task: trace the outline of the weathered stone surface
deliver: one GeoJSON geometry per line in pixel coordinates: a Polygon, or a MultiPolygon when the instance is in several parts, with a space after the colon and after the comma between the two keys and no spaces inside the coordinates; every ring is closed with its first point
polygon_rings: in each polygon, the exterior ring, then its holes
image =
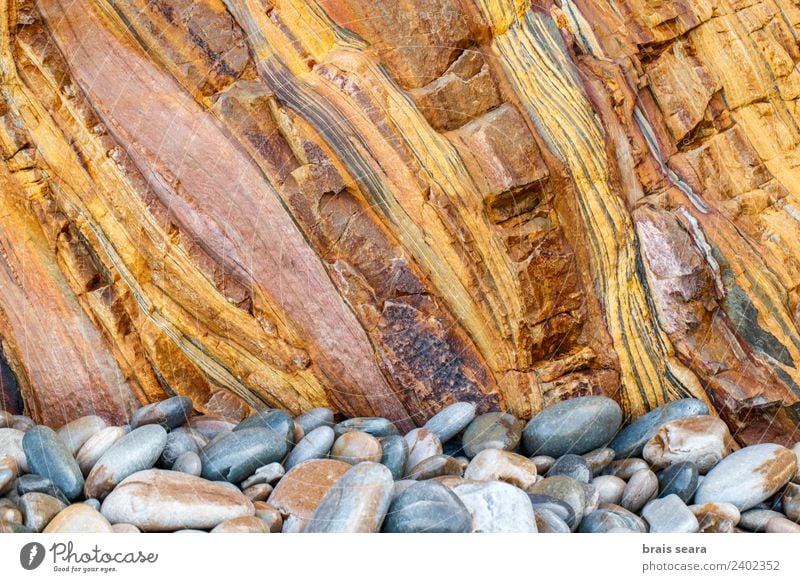
{"type": "Polygon", "coordinates": [[[102,502],[101,513],[112,523],[129,523],[144,531],[173,531],[184,528],[211,529],[225,520],[237,517],[254,515],[254,505],[237,490],[197,477],[181,473],[156,469],[150,469],[132,474],[121,482],[102,502]]]}
{"type": "Polygon", "coordinates": [[[583,457],[589,465],[593,476],[599,474],[615,460],[615,454],[614,450],[608,447],[603,447],[584,454],[583,457]]]}
{"type": "Polygon", "coordinates": [[[507,482],[527,492],[536,483],[537,477],[536,465],[530,460],[520,455],[499,449],[484,449],[471,460],[464,473],[464,478],[481,481],[502,481],[507,482]]]}
{"type": "Polygon", "coordinates": [[[453,491],[463,503],[472,516],[472,531],[494,533],[537,533],[535,516],[528,496],[521,490],[507,483],[496,481],[490,481],[485,483],[465,483],[454,486],[453,491]]]}
{"type": "Polygon", "coordinates": [[[200,453],[204,478],[214,480],[220,479],[232,482],[240,482],[250,475],[259,467],[282,459],[288,451],[288,445],[286,439],[270,429],[259,427],[252,427],[221,435],[216,439],[208,444],[200,453]]]}
{"type": "Polygon", "coordinates": [[[680,418],[708,414],[708,406],[702,401],[687,398],[668,403],[649,412],[623,428],[608,446],[615,451],[617,459],[622,459],[630,457],[640,457],[646,444],[655,434],[660,427],[667,422],[680,418]]]}
{"type": "Polygon", "coordinates": [[[44,529],[44,533],[113,533],[112,525],[108,521],[98,510],[83,503],[77,503],[69,506],[64,509],[53,518],[44,529]]]}
{"type": "Polygon", "coordinates": [[[97,462],[109,448],[130,432],[130,427],[126,425],[121,427],[106,427],[90,437],[79,450],[76,456],[76,460],[83,475],[87,476],[97,462]]]}
{"type": "Polygon", "coordinates": [[[752,532],[765,532],[769,521],[774,518],[783,518],[784,515],[776,511],[768,509],[752,509],[745,511],[741,511],[738,527],[744,530],[752,532]]]}
{"type": "Polygon", "coordinates": [[[49,479],[40,475],[34,474],[25,474],[19,476],[16,482],[16,490],[19,495],[23,495],[30,492],[35,492],[44,493],[57,499],[66,505],[70,504],[69,500],[63,492],[49,479]]]}
{"type": "Polygon", "coordinates": [[[644,447],[643,455],[655,471],[680,462],[693,462],[701,474],[705,474],[721,460],[733,450],[733,440],[725,423],[717,417],[706,416],[692,416],[670,421],[662,425],[644,447]]]}
{"type": "Polygon", "coordinates": [[[194,429],[186,427],[180,427],[171,430],[167,436],[167,441],[163,451],[157,463],[158,468],[170,469],[179,456],[187,452],[193,452],[199,454],[200,450],[208,444],[208,440],[198,431],[194,429]]]}
{"type": "Polygon", "coordinates": [[[443,451],[441,442],[437,434],[425,428],[417,428],[407,433],[404,438],[408,446],[408,458],[406,464],[406,470],[410,469],[422,461],[430,457],[441,454],[443,451]]]}
{"type": "Polygon", "coordinates": [[[259,468],[249,477],[241,483],[242,488],[262,483],[266,483],[270,484],[275,482],[282,478],[286,473],[286,469],[281,463],[273,462],[259,468]]]}
{"type": "Polygon", "coordinates": [[[343,462],[330,459],[319,459],[306,461],[289,470],[276,486],[268,501],[273,506],[280,512],[286,522],[287,517],[293,517],[301,530],[311,517],[331,487],[350,469],[351,465],[343,462]]]}
{"type": "Polygon", "coordinates": [[[691,505],[689,508],[698,520],[700,533],[732,533],[740,520],[740,512],[733,504],[721,502],[723,503],[707,503],[700,505],[691,505]]]}
{"type": "Polygon", "coordinates": [[[141,533],[141,530],[135,526],[131,524],[123,523],[116,523],[111,526],[113,533],[128,533],[126,534],[135,533],[141,533]]]}
{"type": "Polygon", "coordinates": [[[468,458],[472,458],[484,449],[501,449],[510,451],[515,449],[519,443],[522,431],[522,423],[510,414],[499,412],[491,412],[479,416],[472,421],[464,431],[462,439],[464,453],[468,458]]]}
{"type": "Polygon", "coordinates": [[[768,522],[765,529],[766,533],[800,533],[800,524],[782,517],[771,518],[768,522]]]}
{"type": "Polygon", "coordinates": [[[787,484],[782,493],[781,498],[782,508],[787,517],[793,521],[800,522],[800,485],[793,483],[787,484]]]}
{"type": "Polygon", "coordinates": [[[382,527],[382,531],[390,533],[465,533],[470,531],[472,523],[471,514],[458,496],[445,486],[434,481],[414,482],[400,494],[394,497],[382,527]]]}
{"type": "Polygon", "coordinates": [[[544,508],[540,508],[538,509],[534,509],[534,514],[538,533],[570,533],[570,528],[562,519],[551,510],[544,508]]]}
{"type": "Polygon", "coordinates": [[[57,499],[47,494],[35,492],[31,492],[21,496],[19,502],[19,508],[23,515],[25,527],[34,532],[41,532],[55,516],[67,506],[57,499]]]}
{"type": "Polygon", "coordinates": [[[84,479],[79,467],[73,456],[53,430],[45,426],[36,426],[25,433],[22,442],[30,472],[41,475],[49,479],[70,499],[74,499],[78,497],[83,489],[84,479]]]}

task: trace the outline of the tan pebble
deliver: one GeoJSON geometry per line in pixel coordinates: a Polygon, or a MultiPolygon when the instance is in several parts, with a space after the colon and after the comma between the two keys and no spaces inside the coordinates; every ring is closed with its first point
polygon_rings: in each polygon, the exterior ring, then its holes
{"type": "Polygon", "coordinates": [[[471,460],[464,473],[464,478],[481,481],[499,480],[512,484],[527,492],[537,482],[537,468],[535,463],[526,457],[500,449],[483,449],[471,460]]]}
{"type": "Polygon", "coordinates": [[[604,474],[608,474],[616,476],[626,481],[630,479],[636,472],[650,468],[648,464],[644,459],[634,458],[636,457],[612,461],[604,471],[604,474]]]}
{"type": "Polygon", "coordinates": [[[659,484],[656,476],[650,469],[644,469],[633,474],[629,480],[625,488],[620,505],[625,508],[635,513],[639,511],[644,505],[658,494],[658,488],[659,484]]]}
{"type": "Polygon", "coordinates": [[[408,455],[405,469],[406,473],[420,462],[430,457],[441,454],[443,451],[442,444],[437,435],[431,431],[425,428],[417,428],[408,432],[404,437],[408,447],[408,455]]]}
{"type": "Polygon", "coordinates": [[[623,479],[613,475],[596,476],[591,483],[596,489],[599,496],[598,504],[609,503],[619,505],[622,499],[623,493],[627,484],[623,479]]]}
{"type": "Polygon", "coordinates": [[[12,489],[18,476],[18,464],[15,458],[9,455],[0,456],[0,495],[3,495],[12,489]]]}
{"type": "Polygon", "coordinates": [[[354,465],[364,461],[380,462],[382,451],[380,443],[375,437],[367,433],[359,431],[352,431],[344,434],[335,441],[331,451],[331,458],[345,462],[354,465]]]}
{"type": "Polygon", "coordinates": [[[245,488],[242,493],[249,499],[254,502],[259,501],[265,501],[273,491],[273,489],[271,485],[265,483],[261,483],[245,488]]]}
{"type": "Polygon", "coordinates": [[[770,519],[767,523],[766,532],[769,533],[800,533],[800,525],[788,519],[778,517],[770,519]]]}
{"type": "Polygon", "coordinates": [[[662,425],[644,447],[643,456],[651,465],[654,470],[659,470],[679,462],[693,462],[697,467],[700,474],[705,474],[733,451],[734,442],[726,424],[717,417],[706,415],[698,415],[673,420],[662,425]]]}
{"type": "Polygon", "coordinates": [[[552,467],[556,460],[555,458],[550,456],[544,455],[537,455],[530,458],[531,461],[536,465],[538,474],[544,475],[552,467]]]}
{"type": "Polygon", "coordinates": [[[227,520],[221,523],[212,529],[210,533],[270,533],[270,531],[265,523],[259,518],[255,516],[244,516],[227,520]]]}
{"type": "Polygon", "coordinates": [[[102,514],[92,507],[84,503],[76,503],[67,507],[52,519],[44,530],[44,533],[110,533],[113,531],[111,525],[108,521],[102,514]]]}
{"type": "Polygon", "coordinates": [[[4,521],[8,523],[23,524],[23,518],[22,514],[19,510],[14,507],[4,506],[0,508],[0,521],[4,521]]]}
{"type": "Polygon", "coordinates": [[[712,502],[704,504],[688,506],[698,520],[700,533],[729,533],[733,532],[740,519],[740,513],[737,507],[733,504],[722,502],[717,503],[712,502]]]}
{"type": "Polygon", "coordinates": [[[141,533],[141,530],[135,526],[131,524],[127,523],[118,523],[112,525],[112,529],[114,533],[141,533]]]}
{"type": "Polygon", "coordinates": [[[255,512],[255,516],[263,521],[271,533],[280,533],[283,525],[283,519],[279,511],[275,507],[268,503],[261,501],[254,502],[255,512]]]}
{"type": "Polygon", "coordinates": [[[333,485],[352,466],[344,462],[331,459],[314,459],[302,463],[294,467],[278,482],[269,498],[269,504],[275,507],[284,518],[285,525],[287,516],[295,516],[301,529],[317,508],[325,495],[333,485]]]}

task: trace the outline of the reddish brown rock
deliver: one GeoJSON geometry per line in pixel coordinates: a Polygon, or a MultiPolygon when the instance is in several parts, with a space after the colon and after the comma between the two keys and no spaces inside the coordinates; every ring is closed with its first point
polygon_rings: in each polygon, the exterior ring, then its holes
{"type": "Polygon", "coordinates": [[[295,518],[301,530],[313,514],[332,485],[350,469],[351,465],[345,462],[329,459],[318,459],[304,462],[290,470],[280,481],[268,499],[269,504],[279,511],[284,518],[295,518]]]}

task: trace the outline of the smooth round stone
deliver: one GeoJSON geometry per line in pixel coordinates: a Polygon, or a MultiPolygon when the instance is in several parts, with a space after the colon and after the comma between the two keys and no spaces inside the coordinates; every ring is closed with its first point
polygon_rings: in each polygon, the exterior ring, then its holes
{"type": "Polygon", "coordinates": [[[582,456],[573,454],[566,454],[557,459],[545,476],[550,477],[557,475],[564,475],[584,483],[588,483],[591,479],[592,471],[587,461],[582,456]]]}
{"type": "Polygon", "coordinates": [[[135,526],[131,524],[125,523],[119,523],[111,525],[113,533],[141,533],[141,530],[135,526]]]}
{"type": "Polygon", "coordinates": [[[537,469],[535,463],[523,456],[500,449],[483,449],[469,463],[464,473],[464,478],[480,481],[491,481],[495,480],[509,483],[527,492],[537,482],[537,469]]]}
{"type": "Polygon", "coordinates": [[[545,510],[550,511],[556,515],[568,525],[571,529],[576,525],[575,514],[571,506],[563,500],[548,495],[534,494],[529,494],[528,496],[534,511],[545,510]]]}
{"type": "Polygon", "coordinates": [[[153,467],[161,455],[167,441],[167,431],[159,424],[146,424],[133,430],[113,444],[101,457],[87,476],[84,490],[87,497],[93,497],[101,500],[115,487],[127,477],[140,471],[153,467]]]}
{"type": "Polygon", "coordinates": [[[603,396],[586,396],[559,402],[547,407],[528,422],[523,432],[523,440],[525,448],[530,455],[546,455],[558,457],[568,453],[582,454],[603,446],[614,437],[622,421],[622,412],[618,404],[611,399],[603,396]]]}
{"type": "Polygon", "coordinates": [[[442,409],[425,423],[424,428],[436,434],[441,442],[444,443],[450,440],[463,430],[475,419],[476,413],[476,404],[468,402],[457,402],[442,409]]]}
{"type": "Polygon", "coordinates": [[[29,470],[25,453],[22,444],[25,432],[12,428],[0,428],[0,456],[9,456],[16,461],[18,473],[25,473],[29,470]]]}
{"type": "Polygon", "coordinates": [[[383,465],[375,462],[363,462],[351,467],[328,491],[306,525],[304,531],[308,533],[367,533],[379,531],[392,499],[393,481],[390,471],[383,465]]]}
{"type": "Polygon", "coordinates": [[[335,434],[337,438],[348,432],[355,431],[365,432],[377,438],[399,434],[399,430],[392,422],[385,418],[379,417],[356,417],[340,422],[334,426],[335,434]]]}
{"type": "Polygon", "coordinates": [[[23,438],[22,443],[30,472],[41,475],[49,479],[71,500],[76,498],[82,493],[84,482],[83,476],[75,459],[55,432],[47,426],[39,425],[28,430],[23,438]]]}
{"type": "Polygon", "coordinates": [[[232,518],[221,523],[213,528],[209,533],[270,533],[270,531],[265,523],[259,518],[255,516],[241,516],[243,517],[232,518]]]}
{"type": "Polygon", "coordinates": [[[11,427],[15,421],[14,416],[10,413],[0,409],[0,428],[7,428],[11,427]]]}
{"type": "Polygon", "coordinates": [[[410,470],[404,478],[421,481],[447,475],[451,475],[461,477],[463,473],[463,468],[461,463],[454,458],[446,455],[437,455],[424,460],[410,470]]]}
{"type": "Polygon", "coordinates": [[[101,512],[112,523],[129,523],[144,531],[172,531],[183,528],[209,529],[228,519],[254,514],[253,504],[238,490],[187,474],[157,469],[148,469],[131,475],[121,482],[103,501],[101,512]]]}
{"type": "Polygon", "coordinates": [[[283,525],[283,519],[279,511],[274,507],[268,503],[262,501],[254,502],[255,514],[267,527],[270,533],[280,533],[283,525]]]}
{"type": "Polygon", "coordinates": [[[286,470],[282,464],[277,462],[274,462],[257,469],[254,474],[249,477],[241,484],[241,488],[246,488],[256,484],[271,484],[285,476],[286,470]]]}
{"type": "Polygon", "coordinates": [[[691,505],[689,508],[698,520],[700,533],[733,533],[734,530],[740,519],[740,512],[734,505],[727,503],[707,503],[700,505],[691,505]]]}
{"type": "Polygon", "coordinates": [[[783,517],[779,517],[768,520],[765,530],[768,533],[800,533],[800,524],[783,517]]]}
{"type": "Polygon", "coordinates": [[[93,498],[90,498],[85,500],[81,503],[83,503],[96,510],[99,511],[101,506],[101,502],[97,499],[93,498]]]}
{"type": "Polygon", "coordinates": [[[382,527],[382,532],[393,533],[465,533],[470,531],[472,523],[471,515],[459,497],[442,484],[432,481],[422,481],[414,483],[397,496],[392,502],[382,527]]]}
{"type": "Polygon", "coordinates": [[[388,468],[395,480],[401,479],[405,474],[405,469],[408,457],[408,445],[404,437],[397,435],[391,435],[379,439],[382,451],[382,454],[380,462],[388,468]]]}
{"type": "Polygon", "coordinates": [[[690,416],[707,415],[709,411],[707,405],[700,400],[688,398],[670,402],[647,413],[622,429],[608,446],[615,451],[617,459],[641,456],[645,445],[652,437],[661,425],[672,420],[690,416]]]}
{"type": "Polygon", "coordinates": [[[234,432],[254,428],[264,428],[273,432],[286,442],[289,447],[294,443],[294,422],[291,416],[284,411],[276,409],[265,411],[259,411],[248,417],[239,423],[233,430],[234,432]]]}
{"type": "Polygon", "coordinates": [[[35,474],[26,474],[18,477],[16,484],[17,492],[20,496],[30,492],[44,493],[58,499],[67,506],[70,502],[62,491],[57,487],[48,478],[35,474]]]}
{"type": "Polygon", "coordinates": [[[538,533],[570,533],[570,528],[562,519],[551,510],[543,508],[534,509],[534,515],[538,533]]]}
{"type": "Polygon", "coordinates": [[[23,524],[23,517],[21,511],[15,507],[9,506],[2,506],[0,509],[0,522],[4,522],[13,523],[21,525],[23,524]]]}
{"type": "Polygon", "coordinates": [[[615,454],[614,450],[608,447],[603,447],[584,454],[583,456],[590,468],[593,476],[601,473],[615,458],[615,454]]]}
{"type": "Polygon", "coordinates": [[[789,519],[796,522],[800,522],[800,485],[793,483],[788,483],[784,490],[781,497],[783,512],[789,519]]]}
{"type": "Polygon", "coordinates": [[[211,480],[226,480],[230,482],[240,482],[254,473],[257,468],[282,459],[288,451],[288,442],[274,431],[263,427],[255,427],[243,429],[223,435],[219,438],[209,443],[201,452],[200,456],[202,464],[202,477],[211,480]]]}
{"type": "Polygon", "coordinates": [[[630,520],[616,512],[603,508],[599,508],[584,516],[582,521],[578,530],[581,533],[609,533],[616,529],[621,529],[630,530],[630,520]]]}
{"type": "Polygon", "coordinates": [[[354,465],[363,462],[380,462],[382,455],[381,446],[376,437],[364,432],[352,431],[343,434],[335,440],[330,453],[331,458],[339,460],[354,465]]]}
{"type": "Polygon", "coordinates": [[[285,468],[288,470],[301,463],[308,460],[326,457],[334,443],[335,434],[332,428],[326,425],[322,425],[313,429],[304,436],[292,450],[284,463],[285,468]]]}
{"type": "Polygon", "coordinates": [[[272,486],[266,483],[259,483],[243,489],[242,493],[253,502],[260,501],[266,501],[273,490],[272,486]]]}
{"type": "Polygon", "coordinates": [[[191,398],[184,396],[176,396],[155,403],[149,404],[138,409],[131,418],[130,423],[132,430],[145,425],[157,424],[166,429],[170,429],[175,428],[187,422],[192,411],[193,404],[191,398]]]}
{"type": "Polygon", "coordinates": [[[642,511],[642,517],[649,523],[650,533],[696,533],[699,529],[699,524],[697,519],[682,500],[676,495],[672,494],[665,497],[652,500],[646,504],[642,511]]]}
{"type": "Polygon", "coordinates": [[[67,507],[56,515],[48,524],[45,528],[43,533],[113,533],[111,525],[105,517],[98,511],[94,508],[84,503],[77,503],[67,507]]]}
{"type": "Polygon", "coordinates": [[[18,475],[17,463],[15,459],[9,455],[0,456],[0,497],[10,490],[11,490],[18,475]]]}
{"type": "Polygon", "coordinates": [[[605,504],[597,508],[608,510],[624,518],[628,524],[627,528],[640,533],[647,533],[649,529],[647,522],[639,516],[621,506],[613,504],[605,504]]]}
{"type": "Polygon", "coordinates": [[[643,454],[654,470],[659,470],[680,462],[691,462],[695,464],[702,475],[706,473],[732,451],[733,441],[726,424],[718,418],[706,415],[687,417],[667,422],[660,427],[644,447],[643,454]]]}
{"type": "Polygon", "coordinates": [[[191,418],[188,422],[187,426],[203,435],[209,442],[220,434],[234,429],[237,423],[227,418],[218,416],[206,415],[202,415],[191,418]]]}
{"type": "Polygon", "coordinates": [[[83,475],[87,476],[97,462],[108,449],[130,432],[130,427],[126,426],[118,427],[114,426],[112,427],[107,427],[90,437],[77,453],[76,460],[83,475]]]}
{"type": "Polygon", "coordinates": [[[62,426],[57,433],[70,453],[74,456],[83,445],[90,437],[107,427],[106,423],[101,417],[91,415],[79,418],[62,426]]]}
{"type": "Polygon", "coordinates": [[[530,458],[530,459],[536,466],[538,474],[543,475],[547,473],[552,466],[557,460],[553,457],[545,455],[537,455],[530,458]]]}
{"type": "Polygon", "coordinates": [[[695,496],[695,502],[699,504],[710,502],[728,502],[734,504],[742,511],[750,508],[772,496],[790,480],[797,470],[797,461],[793,451],[777,444],[765,443],[746,447],[729,455],[709,472],[699,486],[695,496]]]}
{"type": "Polygon", "coordinates": [[[583,517],[587,505],[586,492],[581,483],[569,477],[562,475],[551,476],[537,482],[531,489],[531,493],[553,497],[568,504],[574,513],[574,520],[571,525],[573,532],[583,517]]]}
{"type": "Polygon", "coordinates": [[[331,459],[318,459],[304,462],[291,469],[277,484],[269,499],[269,503],[281,513],[286,523],[288,517],[294,517],[293,523],[298,532],[302,530],[334,483],[340,479],[351,467],[349,464],[331,459]]]}
{"type": "Polygon", "coordinates": [[[785,516],[779,512],[768,509],[752,509],[741,512],[740,519],[737,525],[740,528],[752,532],[761,532],[765,531],[768,521],[773,518],[781,518],[785,516]]]}
{"type": "Polygon", "coordinates": [[[519,444],[522,431],[522,423],[511,414],[500,412],[490,412],[477,417],[468,425],[463,434],[462,443],[465,455],[471,459],[481,451],[487,449],[498,449],[513,451],[519,444]]]}
{"type": "Polygon", "coordinates": [[[602,475],[594,478],[591,482],[597,492],[599,497],[598,504],[611,503],[617,505],[621,503],[622,497],[627,483],[619,477],[611,475],[602,475]]]}
{"type": "Polygon", "coordinates": [[[416,428],[407,433],[404,438],[408,447],[408,458],[406,464],[406,470],[410,469],[422,461],[433,456],[442,454],[443,450],[441,441],[435,433],[425,428],[416,428]]]}
{"type": "Polygon", "coordinates": [[[167,437],[167,441],[160,457],[157,462],[157,467],[167,469],[172,467],[179,456],[187,452],[192,452],[199,455],[200,451],[209,443],[198,431],[185,427],[180,427],[170,431],[167,437]]]}
{"type": "Polygon", "coordinates": [[[657,473],[657,477],[659,482],[660,497],[662,498],[675,493],[684,503],[689,503],[695,492],[699,483],[699,474],[697,466],[691,462],[678,462],[657,473]]]}
{"type": "Polygon", "coordinates": [[[627,481],[629,479],[638,471],[645,470],[650,468],[647,462],[639,458],[627,458],[613,461],[602,473],[606,475],[613,475],[627,481]]]}
{"type": "Polygon", "coordinates": [[[67,506],[57,499],[47,494],[35,492],[30,492],[20,497],[19,504],[19,508],[23,515],[24,519],[24,526],[30,530],[36,532],[42,532],[51,520],[67,506]]]}
{"type": "Polygon", "coordinates": [[[483,483],[465,483],[454,486],[452,490],[464,504],[472,517],[472,531],[476,532],[499,533],[537,533],[537,528],[533,509],[527,494],[520,489],[510,484],[498,481],[491,481],[483,483]]]}
{"type": "Polygon", "coordinates": [[[200,476],[202,472],[202,463],[198,454],[191,451],[187,451],[179,456],[175,461],[171,469],[174,471],[196,476],[200,476]]]}
{"type": "Polygon", "coordinates": [[[305,412],[295,418],[295,422],[303,429],[305,435],[309,434],[313,431],[320,427],[327,427],[332,428],[334,425],[334,414],[330,409],[322,407],[312,409],[305,412]]]}
{"type": "Polygon", "coordinates": [[[625,488],[620,505],[625,508],[633,512],[638,512],[649,501],[657,496],[659,487],[659,483],[655,474],[650,469],[645,469],[637,472],[630,478],[625,488]]]}

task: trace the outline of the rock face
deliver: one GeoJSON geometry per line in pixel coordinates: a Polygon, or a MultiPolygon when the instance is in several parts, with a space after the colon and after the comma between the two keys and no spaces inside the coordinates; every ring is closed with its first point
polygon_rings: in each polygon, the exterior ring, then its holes
{"type": "MultiPolygon", "coordinates": [[[[800,376],[800,232],[795,201],[800,194],[798,9],[786,2],[651,2],[639,1],[538,3],[441,0],[382,3],[345,0],[265,3],[224,0],[96,1],[20,0],[2,21],[0,128],[0,406],[55,428],[90,413],[111,424],[174,424],[188,411],[188,398],[198,412],[240,421],[258,401],[296,414],[317,407],[323,415],[297,424],[304,429],[334,423],[334,414],[386,419],[404,433],[457,401],[475,403],[475,415],[502,409],[523,421],[567,396],[604,395],[619,401],[626,416],[636,416],[686,394],[718,406],[739,443],[792,442],[800,376]],[[169,397],[185,399],[130,417],[136,406],[169,397]]],[[[451,439],[473,413],[466,409],[427,427],[443,441],[451,439]]]]}

